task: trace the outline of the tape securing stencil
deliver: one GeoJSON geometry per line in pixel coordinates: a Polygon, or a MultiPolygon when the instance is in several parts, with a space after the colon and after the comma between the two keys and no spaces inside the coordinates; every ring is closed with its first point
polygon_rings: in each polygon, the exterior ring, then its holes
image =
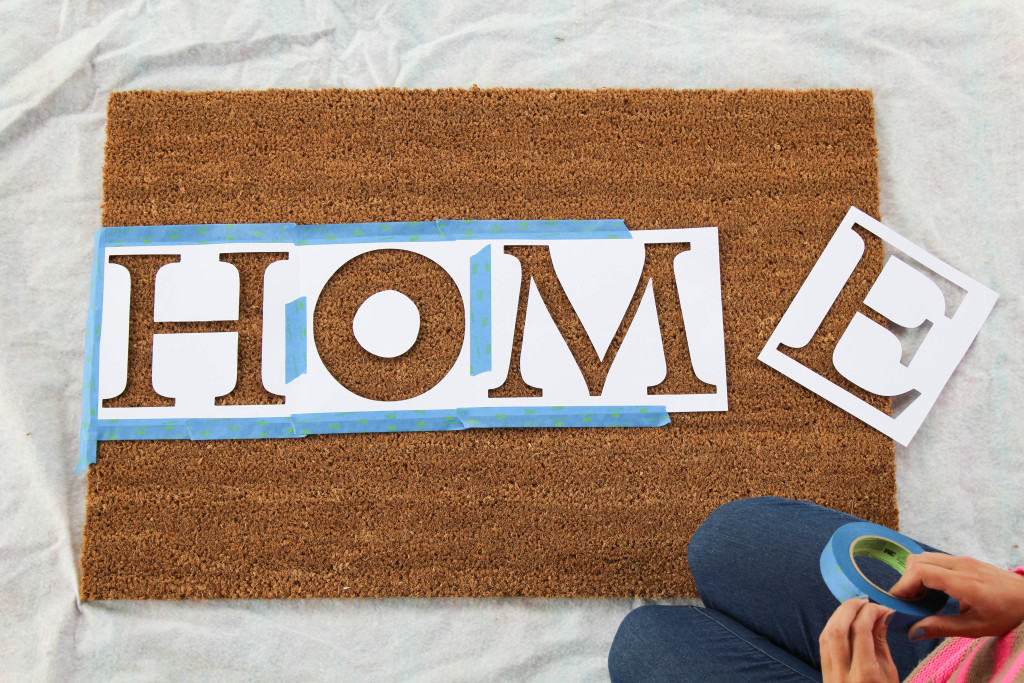
{"type": "Polygon", "coordinates": [[[325,434],[363,433],[427,431],[453,431],[465,429],[464,425],[452,410],[397,410],[395,411],[377,411],[304,414],[292,416],[296,435],[301,436],[325,434]]]}
{"type": "Polygon", "coordinates": [[[293,226],[296,246],[355,243],[418,242],[499,239],[536,239],[540,240],[565,239],[631,239],[631,234],[622,219],[579,220],[566,219],[562,220],[447,220],[408,222],[305,225],[293,226]]]}
{"type": "Polygon", "coordinates": [[[298,246],[333,244],[438,241],[450,240],[440,232],[435,221],[412,222],[302,225],[296,227],[296,242],[298,246]]]}
{"type": "Polygon", "coordinates": [[[383,432],[452,431],[481,428],[520,427],[649,427],[667,425],[670,420],[664,406],[642,406],[598,407],[479,408],[468,409],[406,410],[294,414],[289,416],[256,418],[110,419],[92,422],[93,440],[109,441],[130,440],[171,440],[175,439],[208,440],[272,438],[299,438],[310,435],[383,432]]]}
{"type": "Polygon", "coordinates": [[[940,591],[930,590],[917,600],[906,600],[895,597],[866,577],[856,563],[855,557],[867,557],[881,561],[901,574],[905,573],[907,557],[924,552],[923,548],[913,540],[888,528],[866,522],[856,522],[844,525],[837,529],[822,552],[820,562],[821,574],[828,588],[840,602],[863,595],[867,596],[869,600],[896,611],[889,625],[889,631],[906,633],[911,625],[924,618],[938,613],[944,608],[949,597],[940,591]]]}
{"type": "Polygon", "coordinates": [[[491,283],[491,246],[487,245],[470,259],[470,375],[475,376],[492,370],[491,283]]]}
{"type": "Polygon", "coordinates": [[[97,440],[97,430],[95,423],[97,419],[98,403],[99,347],[102,316],[102,295],[105,258],[104,251],[103,230],[94,235],[94,255],[92,267],[88,309],[85,332],[86,341],[85,345],[79,455],[76,472],[83,471],[92,463],[96,462],[97,440]]]}
{"type": "Polygon", "coordinates": [[[545,427],[549,428],[614,427],[656,427],[670,424],[670,418],[664,406],[554,406],[550,407],[513,407],[501,408],[495,407],[460,409],[455,412],[468,428],[526,428],[545,427]]]}
{"type": "Polygon", "coordinates": [[[146,245],[153,246],[170,246],[243,243],[294,243],[296,238],[296,225],[292,223],[240,223],[236,224],[200,224],[120,227],[105,227],[100,230],[98,246],[102,247],[111,246],[146,245]]]}
{"type": "Polygon", "coordinates": [[[285,384],[289,383],[298,377],[307,373],[307,326],[306,297],[302,296],[286,304],[285,315],[285,384]]]}
{"type": "Polygon", "coordinates": [[[436,220],[437,230],[448,240],[498,239],[502,238],[523,239],[631,239],[631,234],[622,219],[579,220],[575,219],[557,220],[436,220]]]}

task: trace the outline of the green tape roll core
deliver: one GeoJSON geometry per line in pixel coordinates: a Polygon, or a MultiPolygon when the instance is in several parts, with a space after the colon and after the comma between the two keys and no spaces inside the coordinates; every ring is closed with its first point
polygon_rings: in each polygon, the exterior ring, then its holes
{"type": "MultiPolygon", "coordinates": [[[[902,576],[905,572],[907,560],[911,554],[909,550],[891,540],[875,536],[864,536],[855,540],[850,547],[851,558],[860,557],[865,557],[878,560],[895,570],[902,576]]],[[[854,560],[853,562],[859,573],[870,583],[884,593],[891,594],[888,590],[879,586],[866,577],[854,560]]]]}

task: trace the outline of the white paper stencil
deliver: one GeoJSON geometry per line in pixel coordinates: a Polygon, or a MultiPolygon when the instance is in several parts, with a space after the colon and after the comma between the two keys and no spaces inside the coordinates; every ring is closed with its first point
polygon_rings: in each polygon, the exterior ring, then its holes
{"type": "Polygon", "coordinates": [[[153,366],[152,385],[157,394],[176,399],[175,408],[182,412],[202,412],[213,408],[215,397],[227,394],[233,390],[236,384],[237,348],[238,334],[229,332],[209,333],[156,334],[153,340],[153,366]]]}
{"type": "MultiPolygon", "coordinates": [[[[546,240],[510,237],[432,242],[346,243],[298,245],[211,244],[152,248],[141,245],[107,248],[106,254],[180,254],[180,262],[164,266],[156,275],[153,386],[158,394],[176,399],[172,407],[98,408],[101,419],[244,418],[369,411],[562,406],[664,406],[668,412],[727,410],[726,376],[717,231],[714,227],[632,232],[631,239],[546,240]],[[396,401],[379,401],[360,397],[338,382],[319,357],[318,346],[332,341],[315,339],[316,306],[324,286],[345,263],[367,252],[398,249],[414,252],[437,263],[453,280],[465,314],[465,327],[454,364],[436,385],[417,397],[396,401]],[[235,267],[218,259],[221,252],[287,251],[290,258],[270,264],[264,276],[262,379],[266,390],[285,397],[284,404],[215,406],[215,398],[229,393],[237,382],[237,332],[161,333],[160,321],[237,321],[240,279],[235,267]],[[521,261],[503,250],[510,245],[547,248],[561,286],[608,372],[600,395],[591,395],[578,365],[532,281],[524,319],[522,352],[517,369],[527,383],[541,390],[542,396],[490,398],[489,391],[503,385],[510,369],[522,273],[521,261]],[[648,395],[648,388],[660,384],[668,373],[654,291],[671,292],[667,305],[680,307],[693,375],[709,385],[704,392],[690,395],[648,395]],[[470,375],[470,259],[490,244],[490,337],[492,370],[470,375]],[[645,285],[633,321],[623,321],[644,269],[646,243],[680,245],[672,266],[677,287],[645,285]],[[302,297],[306,298],[305,372],[285,383],[286,306],[302,297]],[[617,329],[629,322],[614,359],[605,356],[617,329]]],[[[422,322],[418,306],[397,284],[356,303],[352,330],[358,344],[383,359],[400,358],[415,344],[422,322]]],[[[126,379],[130,277],[122,266],[106,265],[100,367],[100,398],[114,397],[124,389],[126,379]]]]}
{"type": "Polygon", "coordinates": [[[237,269],[231,264],[219,261],[217,252],[200,246],[182,247],[180,262],[167,264],[158,271],[155,282],[154,321],[216,321],[237,319],[239,304],[239,277],[237,269]]]}
{"type": "MultiPolygon", "coordinates": [[[[139,407],[111,408],[102,406],[102,400],[120,395],[126,387],[130,300],[133,283],[126,267],[107,262],[105,266],[99,362],[98,418],[104,419],[168,419],[190,417],[261,417],[288,414],[281,406],[214,406],[215,398],[231,392],[237,381],[237,332],[153,334],[152,388],[159,395],[175,399],[174,407],[139,407]]],[[[289,251],[294,247],[256,243],[191,245],[175,247],[126,246],[106,248],[106,257],[121,255],[171,254],[180,256],[180,261],[162,266],[154,279],[154,322],[237,321],[239,306],[239,273],[233,265],[219,261],[220,254],[236,252],[289,251]]],[[[264,282],[263,384],[268,391],[284,396],[284,304],[296,297],[299,268],[294,252],[290,260],[274,262],[267,269],[264,282]]]]}
{"type": "Polygon", "coordinates": [[[760,360],[904,445],[910,442],[991,311],[998,294],[931,255],[861,211],[851,208],[759,355],[760,360]],[[807,346],[851,276],[865,252],[864,240],[853,230],[856,224],[904,255],[890,254],[863,304],[902,328],[919,329],[925,334],[916,351],[909,355],[897,335],[858,311],[834,347],[832,364],[843,377],[866,391],[881,396],[904,397],[908,404],[891,417],[794,360],[784,350],[807,346]],[[957,306],[950,303],[935,279],[944,280],[966,293],[957,306]],[[920,270],[907,261],[917,261],[920,270]]]}
{"type": "MultiPolygon", "coordinates": [[[[646,389],[665,380],[667,369],[652,284],[648,282],[638,310],[612,364],[601,395],[590,400],[613,404],[650,403],[653,398],[660,399],[668,412],[726,410],[724,345],[717,235],[713,228],[635,231],[630,246],[617,241],[588,241],[583,244],[560,243],[551,246],[552,261],[559,280],[599,357],[603,360],[633,296],[644,265],[643,243],[688,243],[688,248],[673,259],[677,300],[672,303],[681,307],[694,374],[701,380],[716,387],[715,393],[649,397],[646,389]]],[[[522,358],[523,379],[529,384],[543,389],[546,402],[566,403],[587,395],[585,379],[534,286],[528,302],[522,358]]]]}
{"type": "Polygon", "coordinates": [[[102,309],[98,381],[98,395],[100,399],[111,398],[121,394],[127,386],[127,372],[129,341],[130,291],[130,275],[125,267],[107,262],[104,269],[104,284],[102,309]]]}

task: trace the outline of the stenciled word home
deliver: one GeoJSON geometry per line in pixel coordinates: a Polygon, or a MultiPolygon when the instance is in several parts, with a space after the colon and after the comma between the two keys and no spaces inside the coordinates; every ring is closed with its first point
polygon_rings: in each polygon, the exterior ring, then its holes
{"type": "MultiPolygon", "coordinates": [[[[97,235],[87,336],[80,469],[95,461],[96,440],[282,438],[329,433],[442,430],[488,427],[600,427],[665,425],[671,412],[727,410],[726,373],[717,228],[629,231],[621,221],[452,221],[327,225],[266,224],[103,228],[97,235]],[[342,378],[368,354],[378,361],[379,383],[399,391],[376,395],[365,387],[346,387],[342,378]],[[345,320],[325,321],[350,327],[355,341],[339,355],[336,339],[317,340],[312,331],[340,308],[318,303],[344,301],[345,320]],[[239,372],[240,329],[262,329],[260,374],[239,372]],[[333,276],[354,265],[394,276],[393,289],[378,291],[370,283],[337,285],[333,276]],[[412,298],[455,300],[455,319],[440,320],[435,306],[423,313],[412,298]],[[232,264],[239,254],[260,255],[261,272],[246,278],[232,264]],[[143,324],[130,325],[132,308],[152,299],[154,308],[143,324]],[[414,345],[425,329],[447,352],[438,354],[414,345]],[[401,387],[419,363],[428,375],[427,386],[401,387]],[[129,373],[129,347],[142,356],[146,372],[129,373]],[[241,388],[266,400],[230,400],[241,388]]],[[[758,359],[904,445],[914,436],[995,304],[998,294],[931,255],[856,208],[851,207],[760,354],[758,359]],[[840,375],[869,394],[902,398],[902,406],[889,415],[784,353],[809,344],[865,255],[865,243],[859,229],[883,241],[890,253],[861,306],[901,328],[926,332],[911,354],[894,332],[858,311],[835,344],[831,363],[840,375]],[[940,285],[961,293],[949,299],[940,285]]]]}
{"type": "Polygon", "coordinates": [[[467,429],[479,427],[656,426],[667,424],[669,412],[727,410],[727,392],[717,228],[630,231],[619,220],[569,221],[448,221],[328,225],[254,224],[104,228],[97,233],[87,340],[80,469],[95,461],[96,440],[160,439],[283,438],[328,433],[467,429]],[[318,321],[349,326],[361,352],[375,356],[384,384],[409,374],[408,361],[443,363],[429,372],[431,385],[393,400],[342,384],[346,363],[358,362],[358,354],[320,353],[333,339],[315,339],[318,321]],[[332,277],[344,267],[361,265],[397,275],[389,290],[332,286],[332,277]],[[261,371],[247,375],[238,361],[241,322],[253,327],[262,330],[261,371]],[[415,300],[425,296],[455,299],[464,321],[441,320],[417,307],[415,300]],[[414,345],[426,328],[452,348],[445,354],[432,354],[414,345]],[[238,254],[261,254],[262,278],[232,265],[238,254]],[[338,307],[317,304],[341,298],[355,314],[347,320],[325,321],[338,307]],[[129,371],[129,348],[151,360],[151,373],[129,371]],[[578,363],[565,338],[590,339],[580,353],[591,362],[578,363]],[[267,397],[241,405],[229,399],[239,388],[267,397]],[[132,309],[152,300],[142,324],[129,325],[132,309]],[[533,277],[551,266],[557,278],[533,277]],[[256,295],[263,305],[239,305],[256,295]],[[514,341],[522,352],[513,358],[514,341]]]}

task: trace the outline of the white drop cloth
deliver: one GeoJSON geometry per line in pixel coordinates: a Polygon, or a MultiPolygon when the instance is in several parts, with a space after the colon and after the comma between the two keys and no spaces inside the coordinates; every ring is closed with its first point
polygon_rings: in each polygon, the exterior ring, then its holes
{"type": "Polygon", "coordinates": [[[898,450],[897,471],[903,530],[926,542],[1003,565],[1024,564],[1024,418],[1021,286],[1024,258],[1021,218],[1024,212],[1024,5],[1009,0],[825,3],[814,1],[711,3],[638,0],[495,2],[240,0],[231,3],[132,0],[3,0],[0,11],[0,215],[3,219],[0,404],[6,427],[0,441],[0,678],[9,680],[208,679],[479,680],[599,680],[606,677],[605,657],[617,624],[635,603],[626,600],[396,600],[76,604],[86,478],[75,474],[85,319],[93,233],[99,227],[106,99],[113,90],[520,86],[538,87],[795,88],[869,88],[875,93],[883,222],[1002,294],[997,307],[911,447],[898,450]]]}

